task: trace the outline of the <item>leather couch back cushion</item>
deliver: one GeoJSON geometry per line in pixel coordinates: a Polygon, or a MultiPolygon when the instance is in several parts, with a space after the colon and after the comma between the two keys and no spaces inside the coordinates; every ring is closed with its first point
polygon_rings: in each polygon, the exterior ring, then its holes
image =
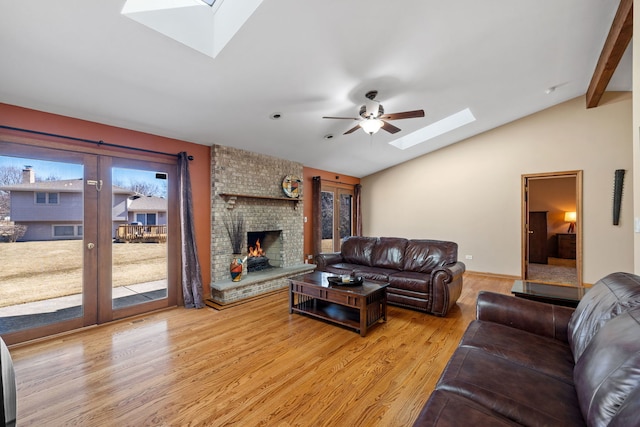
{"type": "Polygon", "coordinates": [[[372,257],[372,265],[378,267],[398,270],[402,270],[404,263],[404,256],[408,240],[403,238],[394,238],[380,237],[373,250],[372,257]]]}
{"type": "Polygon", "coordinates": [[[410,240],[407,245],[405,253],[403,270],[417,272],[430,273],[434,268],[457,262],[457,243],[444,241],[430,240],[410,240]]]}
{"type": "Polygon", "coordinates": [[[632,274],[619,272],[610,274],[600,280],[587,292],[578,305],[568,324],[568,340],[576,363],[591,340],[603,324],[611,319],[636,307],[640,307],[640,277],[632,274]]]}
{"type": "Polygon", "coordinates": [[[378,239],[374,237],[366,237],[352,236],[345,239],[342,244],[341,251],[343,257],[346,263],[356,264],[368,266],[372,266],[371,259],[373,249],[378,239]]]}
{"type": "Polygon", "coordinates": [[[590,342],[574,369],[574,382],[582,414],[588,425],[592,426],[617,425],[630,425],[624,421],[635,419],[634,425],[636,425],[640,411],[640,354],[640,307],[619,315],[604,324],[590,342]]]}

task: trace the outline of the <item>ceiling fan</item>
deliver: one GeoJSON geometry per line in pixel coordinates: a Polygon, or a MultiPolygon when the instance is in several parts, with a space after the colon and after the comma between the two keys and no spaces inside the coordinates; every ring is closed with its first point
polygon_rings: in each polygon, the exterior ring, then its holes
{"type": "Polygon", "coordinates": [[[361,128],[367,133],[371,135],[375,133],[382,128],[389,133],[394,134],[402,130],[385,120],[395,120],[411,118],[417,118],[425,116],[424,110],[416,110],[397,113],[393,113],[385,114],[383,106],[379,102],[374,99],[379,91],[373,90],[366,93],[367,102],[359,108],[359,118],[345,117],[335,117],[325,116],[324,119],[335,119],[358,120],[358,124],[344,133],[345,136],[361,128]]]}

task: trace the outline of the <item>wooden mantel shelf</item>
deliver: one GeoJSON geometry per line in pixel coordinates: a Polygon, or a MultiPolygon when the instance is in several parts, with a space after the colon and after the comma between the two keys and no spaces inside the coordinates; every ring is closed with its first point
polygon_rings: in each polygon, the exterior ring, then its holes
{"type": "Polygon", "coordinates": [[[275,196],[271,196],[251,195],[247,194],[227,193],[219,193],[219,197],[220,196],[225,199],[227,203],[229,208],[233,208],[236,199],[241,198],[255,199],[272,200],[278,200],[290,202],[294,202],[296,206],[303,199],[299,198],[279,197],[275,196]]]}

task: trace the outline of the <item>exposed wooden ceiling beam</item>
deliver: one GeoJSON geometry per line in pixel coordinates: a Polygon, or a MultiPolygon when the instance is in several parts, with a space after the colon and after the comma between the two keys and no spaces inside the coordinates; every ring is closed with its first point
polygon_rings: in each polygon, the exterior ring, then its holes
{"type": "Polygon", "coordinates": [[[586,94],[586,100],[587,108],[592,108],[597,106],[627,47],[633,35],[633,0],[621,0],[619,7],[615,16],[609,33],[600,56],[586,94]]]}

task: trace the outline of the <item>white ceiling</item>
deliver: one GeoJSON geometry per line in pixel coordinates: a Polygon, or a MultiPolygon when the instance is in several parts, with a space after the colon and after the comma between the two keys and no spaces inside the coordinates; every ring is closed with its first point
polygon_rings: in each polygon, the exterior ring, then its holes
{"type": "MultiPolygon", "coordinates": [[[[437,1],[433,0],[328,0],[322,1],[264,0],[215,59],[158,33],[120,14],[126,0],[0,0],[0,102],[22,106],[207,145],[220,144],[298,161],[307,166],[362,177],[567,100],[585,94],[619,2],[611,0],[484,0],[437,1]],[[424,109],[427,117],[393,121],[403,131],[394,135],[381,131],[371,137],[361,130],[342,136],[355,122],[321,119],[322,115],[355,117],[366,92],[375,88],[387,113],[424,109]],[[478,120],[463,127],[403,151],[387,143],[468,107],[478,120]],[[280,120],[269,119],[274,111],[283,114],[280,120]],[[325,134],[335,134],[332,140],[322,139],[325,134]]],[[[629,47],[607,90],[631,90],[631,51],[629,47]]]]}

